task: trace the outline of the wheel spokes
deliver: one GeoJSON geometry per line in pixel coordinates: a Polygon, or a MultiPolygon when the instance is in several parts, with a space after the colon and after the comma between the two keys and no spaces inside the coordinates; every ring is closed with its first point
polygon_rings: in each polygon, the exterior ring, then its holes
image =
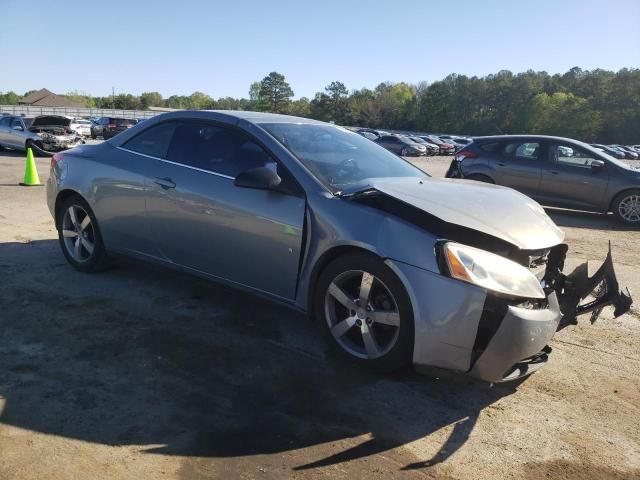
{"type": "Polygon", "coordinates": [[[369,358],[375,358],[380,356],[380,350],[376,341],[373,330],[369,326],[366,322],[363,322],[361,328],[362,337],[366,353],[369,358]]]}
{"type": "Polygon", "coordinates": [[[78,225],[76,212],[76,208],[75,206],[71,206],[68,210],[70,220],[73,226],[77,228],[78,225]]]}
{"type": "Polygon", "coordinates": [[[80,225],[80,230],[84,231],[91,222],[90,216],[87,214],[82,221],[80,225]]]}
{"type": "Polygon", "coordinates": [[[329,287],[328,292],[335,299],[346,308],[351,310],[355,308],[354,302],[342,289],[332,282],[329,287]]]}
{"type": "Polygon", "coordinates": [[[400,317],[399,312],[394,310],[390,311],[377,310],[379,311],[373,311],[369,313],[369,317],[373,320],[374,323],[377,323],[394,326],[400,326],[400,317]]]}
{"type": "Polygon", "coordinates": [[[94,244],[91,242],[86,238],[82,236],[81,235],[81,240],[82,246],[86,249],[90,256],[93,252],[94,248],[94,244]]]}
{"type": "Polygon", "coordinates": [[[78,234],[73,230],[68,230],[64,229],[66,230],[62,230],[63,237],[70,238],[74,238],[78,236],[78,234]]]}
{"type": "Polygon", "coordinates": [[[360,307],[366,307],[368,303],[371,289],[375,277],[367,272],[363,272],[360,287],[359,297],[360,307]]]}
{"type": "Polygon", "coordinates": [[[77,236],[74,245],[74,255],[77,260],[81,260],[81,249],[82,245],[81,238],[80,236],[77,236]]]}
{"type": "Polygon", "coordinates": [[[331,328],[331,331],[335,338],[339,338],[345,334],[355,325],[356,321],[356,317],[349,317],[344,320],[338,323],[331,328]]]}

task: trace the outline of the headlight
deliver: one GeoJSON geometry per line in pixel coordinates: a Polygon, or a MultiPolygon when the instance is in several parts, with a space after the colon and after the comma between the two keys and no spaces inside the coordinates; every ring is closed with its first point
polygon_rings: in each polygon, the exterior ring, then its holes
{"type": "Polygon", "coordinates": [[[443,245],[443,251],[451,277],[474,284],[492,291],[514,296],[530,298],[546,298],[545,294],[537,278],[526,268],[512,261],[498,255],[479,249],[452,242],[448,242],[443,245]]]}

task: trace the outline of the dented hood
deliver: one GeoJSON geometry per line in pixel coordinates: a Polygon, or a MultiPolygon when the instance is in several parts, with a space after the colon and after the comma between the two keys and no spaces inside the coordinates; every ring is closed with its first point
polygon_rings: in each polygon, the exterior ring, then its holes
{"type": "Polygon", "coordinates": [[[469,180],[459,180],[428,178],[408,178],[385,178],[371,179],[367,182],[371,188],[411,205],[448,223],[480,231],[510,243],[521,249],[528,250],[546,248],[560,243],[564,238],[564,232],[558,228],[537,202],[513,189],[469,180]]]}

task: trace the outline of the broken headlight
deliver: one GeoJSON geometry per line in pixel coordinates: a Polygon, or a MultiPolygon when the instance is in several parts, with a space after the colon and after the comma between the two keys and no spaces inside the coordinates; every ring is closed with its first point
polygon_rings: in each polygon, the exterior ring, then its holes
{"type": "Polygon", "coordinates": [[[477,285],[491,291],[513,296],[528,298],[546,298],[545,294],[538,279],[526,268],[508,259],[483,250],[453,242],[447,242],[442,245],[443,256],[447,266],[449,275],[454,278],[477,285]]]}

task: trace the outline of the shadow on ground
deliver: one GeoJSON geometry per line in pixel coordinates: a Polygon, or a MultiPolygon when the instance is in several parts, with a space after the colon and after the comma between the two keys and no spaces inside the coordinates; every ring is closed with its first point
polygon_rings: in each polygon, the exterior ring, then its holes
{"type": "Polygon", "coordinates": [[[412,458],[399,468],[418,469],[438,464],[457,451],[467,440],[482,410],[517,387],[513,384],[493,388],[470,381],[421,377],[409,371],[387,376],[369,373],[326,353],[317,328],[303,315],[244,294],[159,268],[125,264],[112,271],[92,276],[75,272],[64,261],[54,240],[28,243],[0,243],[0,275],[4,283],[0,296],[0,394],[6,401],[0,422],[43,433],[109,445],[161,445],[147,448],[147,453],[205,457],[235,457],[286,452],[323,444],[331,446],[298,457],[294,469],[303,470],[371,456],[433,434],[444,427],[454,425],[438,451],[426,458],[412,458]],[[335,443],[350,439],[352,443],[346,449],[335,443]],[[363,441],[352,439],[369,434],[363,441]]]}

